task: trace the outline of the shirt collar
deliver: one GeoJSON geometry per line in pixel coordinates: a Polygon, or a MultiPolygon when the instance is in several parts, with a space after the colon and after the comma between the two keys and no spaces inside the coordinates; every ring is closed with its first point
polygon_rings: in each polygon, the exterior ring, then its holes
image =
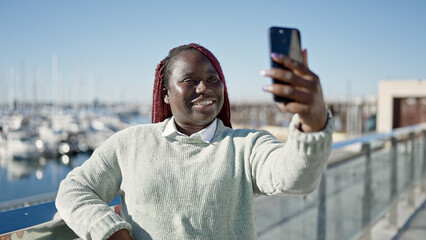
{"type": "MultiPolygon", "coordinates": [[[[189,136],[190,137],[200,136],[202,141],[206,143],[210,143],[215,133],[217,125],[217,118],[215,118],[215,120],[205,128],[202,130],[189,136]]],[[[163,132],[162,137],[166,137],[169,136],[174,133],[178,133],[180,135],[187,136],[187,135],[178,131],[174,120],[174,119],[173,115],[170,120],[167,124],[163,132]]]]}

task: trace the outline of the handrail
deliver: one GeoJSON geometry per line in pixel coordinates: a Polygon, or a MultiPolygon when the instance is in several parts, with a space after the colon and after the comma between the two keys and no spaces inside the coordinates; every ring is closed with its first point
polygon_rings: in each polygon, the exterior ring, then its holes
{"type": "Polygon", "coordinates": [[[8,210],[11,210],[21,208],[43,203],[52,202],[56,198],[57,192],[57,191],[53,192],[52,192],[40,194],[28,197],[15,199],[6,201],[0,203],[0,212],[8,210]]]}
{"type": "Polygon", "coordinates": [[[398,137],[402,135],[406,135],[412,132],[419,131],[426,129],[426,124],[414,124],[416,125],[412,125],[405,127],[395,129],[388,133],[379,133],[364,135],[360,137],[350,139],[337,142],[332,144],[332,150],[337,150],[349,146],[353,144],[365,143],[369,143],[373,141],[385,140],[389,140],[393,137],[398,137]]]}

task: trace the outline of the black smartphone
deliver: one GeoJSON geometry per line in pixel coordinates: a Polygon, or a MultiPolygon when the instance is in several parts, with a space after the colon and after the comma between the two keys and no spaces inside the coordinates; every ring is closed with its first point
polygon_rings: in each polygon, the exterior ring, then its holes
{"type": "MultiPolygon", "coordinates": [[[[300,31],[294,28],[278,27],[273,26],[269,29],[270,49],[270,53],[274,52],[283,54],[293,59],[302,63],[303,59],[301,47],[301,42],[300,31]]],[[[293,100],[285,98],[279,97],[274,95],[274,101],[288,103],[293,100]]],[[[271,68],[279,68],[286,69],[274,62],[271,57],[271,68]]],[[[284,84],[283,82],[277,81],[273,79],[274,83],[284,84]]]]}

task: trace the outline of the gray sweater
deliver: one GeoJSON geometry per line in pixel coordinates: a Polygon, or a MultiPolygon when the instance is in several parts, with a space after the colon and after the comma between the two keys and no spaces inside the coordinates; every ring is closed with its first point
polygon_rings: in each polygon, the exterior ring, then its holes
{"type": "Polygon", "coordinates": [[[308,194],[316,188],[331,150],[332,138],[332,123],[330,114],[326,128],[317,133],[304,133],[297,130],[298,116],[295,115],[289,127],[289,137],[285,144],[277,140],[269,132],[249,129],[229,129],[219,120],[215,134],[210,143],[203,142],[200,137],[187,137],[176,133],[165,137],[161,136],[169,119],[157,124],[138,125],[121,131],[111,137],[93,153],[91,157],[80,167],[75,168],[61,183],[56,201],[56,206],[65,222],[83,239],[105,239],[118,230],[125,228],[129,230],[134,239],[255,239],[253,202],[255,194],[278,195],[295,195],[308,194]],[[117,195],[121,195],[125,221],[120,218],[107,204],[117,195]]]}

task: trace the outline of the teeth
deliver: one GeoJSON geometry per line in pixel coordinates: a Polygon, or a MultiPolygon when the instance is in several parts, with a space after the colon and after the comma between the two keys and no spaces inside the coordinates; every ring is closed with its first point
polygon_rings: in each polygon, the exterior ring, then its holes
{"type": "Polygon", "coordinates": [[[204,100],[206,101],[195,102],[194,105],[208,105],[213,103],[213,101],[209,100],[204,100]]]}

